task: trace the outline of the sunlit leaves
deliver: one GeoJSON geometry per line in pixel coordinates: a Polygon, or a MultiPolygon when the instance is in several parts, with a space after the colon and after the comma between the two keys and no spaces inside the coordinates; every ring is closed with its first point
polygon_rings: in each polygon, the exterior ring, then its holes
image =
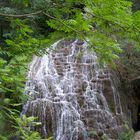
{"type": "MultiPolygon", "coordinates": [[[[49,18],[51,19],[47,22],[50,27],[56,30],[62,31],[71,34],[74,32],[78,35],[81,40],[81,38],[83,39],[88,38],[90,46],[94,46],[92,51],[96,51],[99,56],[106,60],[107,56],[110,62],[114,60],[121,51],[120,45],[118,45],[122,40],[126,40],[126,39],[131,42],[131,43],[136,41],[135,45],[136,44],[138,44],[139,28],[139,12],[133,14],[131,10],[132,3],[124,0],[113,0],[115,1],[109,0],[87,0],[82,2],[83,6],[84,5],[83,9],[73,12],[73,15],[71,16],[68,15],[67,18],[63,18],[64,10],[60,13],[54,14],[55,19],[49,18]]],[[[73,1],[70,2],[72,6],[73,1]]]]}
{"type": "Polygon", "coordinates": [[[140,11],[138,11],[134,13],[133,16],[133,25],[139,32],[140,30],[140,11]]]}
{"type": "MultiPolygon", "coordinates": [[[[124,0],[86,0],[78,1],[80,0],[51,1],[42,0],[38,1],[37,0],[28,2],[30,1],[26,0],[22,1],[13,0],[13,2],[18,4],[22,4],[27,3],[25,5],[25,9],[27,8],[31,10],[42,10],[42,13],[46,13],[46,23],[49,28],[53,29],[53,33],[49,33],[48,32],[50,39],[52,34],[54,36],[55,32],[60,32],[60,35],[63,31],[64,35],[62,38],[68,36],[66,35],[71,35],[72,38],[75,33],[80,39],[90,38],[92,36],[96,37],[97,36],[93,31],[97,33],[99,38],[102,39],[102,36],[106,36],[107,40],[107,41],[105,40],[104,44],[108,44],[108,39],[109,40],[115,43],[111,46],[115,46],[117,39],[117,44],[121,43],[120,39],[124,40],[126,39],[130,41],[131,43],[135,41],[137,45],[138,44],[139,28],[139,12],[133,13],[131,9],[132,5],[132,3],[128,1],[124,0]],[[31,7],[29,7],[28,6],[29,3],[31,7]]],[[[24,26],[26,27],[20,28],[18,29],[21,30],[25,38],[23,39],[26,40],[26,32],[30,33],[30,30],[27,25],[23,25],[19,23],[18,23],[20,27],[24,26]]],[[[93,45],[97,46],[100,44],[96,44],[95,40],[93,45]]],[[[23,43],[19,45],[26,45],[23,43]]],[[[22,35],[18,37],[22,38],[22,35]]],[[[40,15],[38,16],[42,16],[44,15],[40,15]]],[[[18,22],[18,20],[15,21],[18,22]]],[[[17,48],[19,47],[18,45],[17,48]]]]}

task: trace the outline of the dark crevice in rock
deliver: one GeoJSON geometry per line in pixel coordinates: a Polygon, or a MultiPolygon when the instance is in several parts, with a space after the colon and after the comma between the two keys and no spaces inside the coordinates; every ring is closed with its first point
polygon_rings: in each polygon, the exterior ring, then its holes
{"type": "Polygon", "coordinates": [[[133,123],[133,129],[136,131],[140,131],[140,77],[136,77],[138,78],[133,79],[131,82],[134,92],[134,95],[137,99],[137,111],[136,118],[137,116],[137,121],[134,125],[133,123]]]}
{"type": "Polygon", "coordinates": [[[140,105],[139,103],[137,115],[137,120],[136,131],[140,131],[140,105]]]}
{"type": "Polygon", "coordinates": [[[131,81],[135,94],[135,95],[140,101],[140,77],[137,78],[133,80],[132,79],[132,83],[131,81]]]}

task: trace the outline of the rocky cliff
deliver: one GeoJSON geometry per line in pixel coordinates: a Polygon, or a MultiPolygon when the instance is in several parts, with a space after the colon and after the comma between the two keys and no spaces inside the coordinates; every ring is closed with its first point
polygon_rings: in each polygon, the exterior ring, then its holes
{"type": "Polygon", "coordinates": [[[138,99],[137,97],[138,93],[134,92],[133,84],[127,84],[122,82],[119,73],[116,71],[111,70],[106,66],[99,66],[96,54],[88,50],[87,44],[78,40],[66,41],[67,40],[62,40],[55,43],[52,47],[48,54],[41,57],[35,57],[30,65],[30,69],[28,74],[28,78],[26,86],[26,94],[30,95],[31,97],[25,105],[24,105],[22,113],[31,116],[37,116],[42,125],[31,128],[40,132],[43,138],[53,136],[55,140],[100,140],[104,138],[109,139],[113,139],[117,140],[119,136],[124,131],[126,131],[125,124],[127,123],[131,127],[137,128],[137,121],[138,99]]]}

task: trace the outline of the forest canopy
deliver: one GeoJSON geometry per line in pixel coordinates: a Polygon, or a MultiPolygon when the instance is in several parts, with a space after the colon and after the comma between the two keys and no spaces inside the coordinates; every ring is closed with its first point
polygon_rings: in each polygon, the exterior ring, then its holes
{"type": "MultiPolygon", "coordinates": [[[[139,7],[136,6],[137,0],[134,4],[130,1],[122,0],[5,0],[7,1],[0,0],[0,70],[0,123],[2,124],[0,127],[0,136],[4,139],[8,138],[22,125],[23,125],[19,119],[19,113],[21,109],[22,104],[26,101],[27,97],[23,94],[26,79],[27,65],[31,60],[33,55],[42,55],[46,49],[46,48],[51,46],[51,44],[58,40],[63,38],[68,39],[79,39],[87,42],[90,50],[96,52],[99,58],[102,63],[114,63],[114,60],[119,59],[120,54],[125,50],[127,50],[127,47],[133,46],[134,51],[136,51],[139,55],[140,47],[139,41],[140,39],[140,14],[139,7]],[[7,122],[9,124],[9,128],[5,131],[7,122]],[[14,130],[10,127],[16,126],[14,130]]],[[[24,135],[20,131],[17,135],[24,135]]],[[[38,133],[34,135],[38,137],[38,133]]],[[[20,138],[24,139],[25,136],[20,138]]]]}

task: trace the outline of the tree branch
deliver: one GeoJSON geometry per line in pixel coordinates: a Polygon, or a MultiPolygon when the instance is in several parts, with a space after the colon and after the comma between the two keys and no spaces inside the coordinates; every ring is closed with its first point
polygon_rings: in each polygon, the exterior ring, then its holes
{"type": "Polygon", "coordinates": [[[19,18],[26,17],[34,15],[37,15],[43,12],[41,11],[43,10],[31,13],[19,15],[15,15],[11,14],[0,13],[0,16],[10,17],[19,18]]]}
{"type": "Polygon", "coordinates": [[[43,12],[43,14],[51,18],[51,19],[55,19],[56,20],[62,24],[66,27],[78,34],[84,39],[84,41],[88,42],[82,32],[78,31],[65,23],[60,19],[56,18],[57,17],[52,16],[49,14],[45,12],[43,12]]]}

